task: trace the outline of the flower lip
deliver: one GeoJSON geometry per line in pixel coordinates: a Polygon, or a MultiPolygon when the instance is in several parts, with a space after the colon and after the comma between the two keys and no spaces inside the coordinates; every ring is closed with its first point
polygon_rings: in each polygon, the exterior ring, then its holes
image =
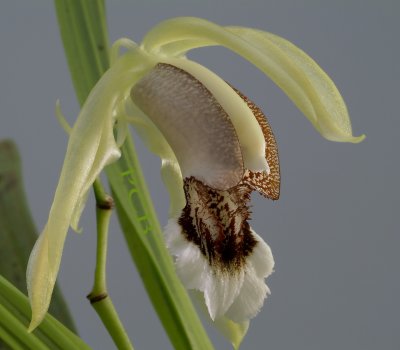
{"type": "Polygon", "coordinates": [[[237,134],[233,125],[225,111],[205,86],[186,71],[171,65],[160,62],[156,67],[136,84],[131,91],[131,97],[133,101],[154,123],[160,130],[170,145],[177,158],[184,178],[194,176],[214,188],[221,189],[228,189],[239,183],[243,177],[244,171],[243,159],[237,134]]]}
{"type": "Polygon", "coordinates": [[[242,98],[232,86],[210,70],[195,62],[187,59],[163,58],[162,62],[174,65],[186,71],[203,84],[210,92],[228,115],[234,127],[238,137],[243,157],[244,167],[252,171],[265,171],[269,174],[269,167],[265,157],[265,142],[262,131],[259,124],[254,118],[253,112],[242,98]]]}

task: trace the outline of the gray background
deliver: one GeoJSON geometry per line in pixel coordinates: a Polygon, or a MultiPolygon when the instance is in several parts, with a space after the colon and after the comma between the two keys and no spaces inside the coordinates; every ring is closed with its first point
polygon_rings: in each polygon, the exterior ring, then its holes
{"type": "MultiPolygon", "coordinates": [[[[241,349],[326,349],[400,349],[399,216],[399,77],[399,1],[245,1],[233,0],[216,1],[144,1],[107,1],[110,40],[125,36],[140,41],[144,33],[161,19],[181,15],[199,16],[224,24],[257,27],[288,38],[314,57],[336,82],[347,102],[356,135],[367,133],[366,141],[357,145],[332,143],[322,139],[280,90],[248,63],[223,49],[215,48],[196,50],[191,56],[219,74],[257,102],[269,116],[279,144],[282,175],[282,197],[276,204],[254,195],[252,225],[271,246],[276,260],[276,272],[267,281],[273,293],[253,322],[241,349]]],[[[45,225],[68,139],[54,117],[54,102],[60,97],[64,113],[72,123],[78,110],[60,40],[52,1],[11,1],[0,4],[0,138],[14,138],[22,153],[28,198],[38,229],[45,225]]],[[[126,249],[115,217],[111,236],[108,273],[110,292],[137,349],[172,349],[170,344],[151,306],[126,249]]],[[[85,298],[92,285],[95,247],[94,206],[91,199],[82,219],[83,235],[70,233],[67,240],[59,280],[83,338],[95,349],[112,349],[113,345],[85,298]]],[[[139,152],[161,222],[167,219],[168,198],[159,178],[159,161],[138,143],[139,152]]],[[[228,344],[213,330],[209,330],[217,349],[229,349],[228,344]]]]}

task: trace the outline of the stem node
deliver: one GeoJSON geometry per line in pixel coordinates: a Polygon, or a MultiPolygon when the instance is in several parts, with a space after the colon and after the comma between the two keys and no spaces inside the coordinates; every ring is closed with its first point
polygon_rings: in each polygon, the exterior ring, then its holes
{"type": "Polygon", "coordinates": [[[103,293],[97,294],[91,293],[87,295],[87,299],[89,300],[91,304],[93,304],[102,300],[106,299],[108,297],[108,293],[104,292],[103,293]]]}
{"type": "Polygon", "coordinates": [[[105,195],[101,200],[97,201],[96,205],[98,209],[107,210],[112,210],[114,207],[114,201],[112,197],[108,195],[105,195]]]}

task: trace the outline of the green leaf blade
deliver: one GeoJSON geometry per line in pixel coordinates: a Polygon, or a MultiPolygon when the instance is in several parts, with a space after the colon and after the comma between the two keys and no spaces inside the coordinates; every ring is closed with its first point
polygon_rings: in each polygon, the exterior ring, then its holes
{"type": "MultiPolygon", "coordinates": [[[[31,250],[37,238],[36,229],[31,216],[27,203],[23,186],[21,166],[18,151],[16,147],[12,141],[2,141],[0,144],[0,247],[0,274],[13,283],[18,289],[24,293],[27,291],[25,275],[26,267],[31,250]]],[[[72,330],[76,330],[66,304],[58,287],[56,287],[50,309],[50,312],[72,330]]]]}
{"type": "MultiPolygon", "coordinates": [[[[0,275],[0,307],[1,305],[0,325],[5,332],[5,341],[11,337],[18,339],[19,341],[28,342],[32,341],[40,346],[45,346],[50,349],[75,350],[75,349],[90,350],[90,347],[81,339],[51,315],[47,314],[44,320],[38,328],[32,333],[27,333],[27,327],[30,321],[31,313],[30,303],[27,297],[8,281],[4,277],[0,275]],[[9,322],[14,325],[11,329],[9,326],[9,322]]],[[[36,347],[27,347],[30,349],[36,349],[36,347]]]]}

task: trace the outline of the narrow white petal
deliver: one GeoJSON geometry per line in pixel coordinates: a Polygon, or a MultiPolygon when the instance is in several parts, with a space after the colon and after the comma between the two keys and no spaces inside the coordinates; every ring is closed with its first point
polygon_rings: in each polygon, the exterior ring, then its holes
{"type": "Polygon", "coordinates": [[[183,17],[168,20],[159,24],[148,33],[143,41],[143,47],[149,52],[163,53],[174,54],[180,57],[189,49],[205,46],[221,45],[239,54],[256,66],[267,75],[281,88],[325,138],[335,141],[352,142],[361,142],[364,136],[356,137],[352,136],[351,125],[346,107],[340,94],[332,81],[320,67],[307,55],[301,50],[286,40],[275,35],[258,30],[240,27],[222,27],[202,19],[190,17],[183,17]]]}

